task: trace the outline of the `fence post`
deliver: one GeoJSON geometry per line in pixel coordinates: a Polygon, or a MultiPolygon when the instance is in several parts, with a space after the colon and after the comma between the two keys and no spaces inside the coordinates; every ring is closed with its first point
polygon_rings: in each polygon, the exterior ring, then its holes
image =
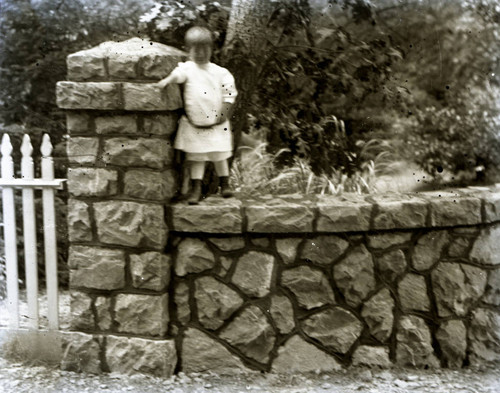
{"type": "MultiPolygon", "coordinates": [[[[4,231],[5,247],[7,282],[7,303],[10,318],[9,325],[12,328],[19,328],[19,314],[18,316],[19,304],[18,269],[17,262],[16,225],[14,191],[14,187],[3,187],[2,191],[3,203],[4,231]]],[[[1,151],[2,156],[1,163],[1,173],[2,179],[11,180],[14,178],[14,163],[11,155],[13,148],[8,134],[4,134],[2,138],[1,151]]]]}

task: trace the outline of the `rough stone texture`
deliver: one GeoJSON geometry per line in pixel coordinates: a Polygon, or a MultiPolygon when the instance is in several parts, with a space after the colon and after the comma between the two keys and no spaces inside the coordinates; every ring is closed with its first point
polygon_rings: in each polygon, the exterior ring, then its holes
{"type": "Polygon", "coordinates": [[[468,336],[470,343],[470,354],[469,358],[472,365],[484,364],[486,362],[496,362],[500,360],[500,315],[496,309],[496,311],[482,308],[480,308],[473,311],[471,324],[468,330],[468,336]]]}
{"type": "Polygon", "coordinates": [[[401,249],[397,249],[388,252],[382,255],[375,259],[376,265],[378,269],[382,274],[382,278],[390,282],[392,282],[397,278],[402,275],[405,271],[407,266],[406,258],[404,253],[401,249]]]}
{"type": "Polygon", "coordinates": [[[296,298],[300,306],[308,310],[328,304],[336,304],[333,292],[327,278],[324,273],[316,269],[313,269],[307,266],[299,266],[299,267],[284,271],[282,274],[281,281],[282,285],[292,291],[296,298]]]}
{"type": "Polygon", "coordinates": [[[373,205],[360,200],[342,200],[336,196],[322,197],[318,203],[319,216],[316,229],[320,232],[337,232],[360,231],[365,231],[369,230],[371,212],[373,205]]]}
{"type": "Polygon", "coordinates": [[[66,127],[69,134],[73,136],[79,134],[85,135],[89,133],[89,116],[87,113],[83,113],[68,111],[66,114],[66,127]]]}
{"type": "Polygon", "coordinates": [[[104,140],[103,155],[103,159],[105,163],[115,165],[127,167],[146,167],[156,169],[161,169],[172,162],[173,156],[173,149],[169,141],[160,139],[150,138],[138,138],[117,137],[104,140]]]}
{"type": "Polygon", "coordinates": [[[467,343],[467,331],[463,322],[459,320],[450,320],[442,323],[436,333],[436,337],[439,343],[445,362],[448,367],[461,368],[466,355],[467,343]]]}
{"type": "Polygon", "coordinates": [[[124,194],[130,197],[155,201],[163,201],[172,197],[177,192],[177,176],[174,170],[169,170],[161,172],[156,172],[145,170],[130,170],[125,173],[124,180],[124,194]]]}
{"type": "Polygon", "coordinates": [[[95,289],[110,290],[123,288],[125,284],[125,256],[123,251],[103,248],[82,246],[72,245],[69,250],[68,264],[70,271],[70,285],[73,287],[82,287],[95,289]]]}
{"type": "Polygon", "coordinates": [[[101,373],[100,348],[102,344],[102,337],[76,332],[62,332],[62,351],[63,357],[61,361],[61,369],[63,370],[81,372],[96,374],[101,373]]]}
{"type": "Polygon", "coordinates": [[[227,342],[241,351],[247,356],[261,363],[267,363],[269,359],[269,354],[274,345],[275,339],[275,334],[273,329],[263,312],[257,306],[249,306],[239,315],[221,332],[220,337],[227,342]]]}
{"type": "Polygon", "coordinates": [[[303,322],[303,329],[306,334],[322,343],[326,347],[334,350],[335,352],[344,353],[348,352],[350,348],[359,337],[363,327],[361,322],[350,312],[338,307],[325,310],[311,316],[303,322]]]}
{"type": "Polygon", "coordinates": [[[361,345],[353,352],[352,364],[355,366],[362,366],[388,368],[392,366],[392,364],[389,358],[389,349],[385,347],[378,347],[365,345],[361,345]]]}
{"type": "Polygon", "coordinates": [[[118,116],[99,116],[95,118],[95,129],[97,134],[105,134],[103,135],[116,134],[135,135],[138,133],[137,122],[137,117],[133,115],[122,115],[118,116]]]}
{"type": "Polygon", "coordinates": [[[470,243],[471,240],[469,238],[459,237],[454,237],[450,242],[449,248],[448,251],[448,256],[452,258],[463,257],[469,247],[470,243]]]}
{"type": "Polygon", "coordinates": [[[398,284],[398,294],[401,305],[404,312],[411,311],[430,311],[430,301],[427,292],[427,286],[424,277],[416,274],[408,273],[398,284]]]}
{"type": "Polygon", "coordinates": [[[276,239],[276,248],[284,263],[286,264],[290,264],[294,262],[296,258],[297,254],[297,248],[300,243],[303,239],[293,238],[287,238],[283,239],[276,239]]]}
{"type": "Polygon", "coordinates": [[[90,330],[94,330],[94,316],[92,312],[92,300],[87,294],[80,292],[72,291],[70,298],[71,320],[71,329],[90,330]]]}
{"type": "Polygon", "coordinates": [[[188,328],[184,334],[182,349],[182,359],[181,363],[183,372],[188,373],[197,373],[210,371],[219,375],[245,373],[249,371],[243,364],[239,358],[234,355],[220,343],[198,330],[193,328],[188,328]]]}
{"type": "Polygon", "coordinates": [[[91,50],[84,50],[69,55],[67,58],[68,78],[71,80],[85,80],[89,79],[102,78],[106,76],[106,73],[103,58],[91,50]]]}
{"type": "Polygon", "coordinates": [[[147,252],[140,254],[134,254],[130,255],[130,268],[132,281],[132,285],[136,288],[148,289],[158,291],[163,290],[169,282],[170,274],[171,256],[169,255],[158,252],[147,252]]]}
{"type": "Polygon", "coordinates": [[[68,206],[67,220],[68,226],[68,235],[70,242],[87,241],[91,241],[93,237],[89,209],[89,205],[85,202],[74,199],[68,199],[68,206]]]}
{"type": "Polygon", "coordinates": [[[111,309],[111,300],[107,297],[100,296],[96,298],[95,305],[97,325],[100,330],[109,330],[112,324],[111,309]]]}
{"type": "Polygon", "coordinates": [[[337,236],[319,236],[312,239],[306,239],[300,257],[303,259],[307,259],[315,263],[322,265],[326,265],[331,263],[340,257],[345,252],[349,245],[347,241],[337,236]]]}
{"type": "Polygon", "coordinates": [[[282,346],[278,350],[278,354],[272,365],[272,372],[277,373],[284,374],[302,372],[321,372],[338,371],[342,368],[338,361],[333,357],[320,350],[297,335],[294,335],[282,346]]]}
{"type": "Polygon", "coordinates": [[[381,249],[386,249],[393,246],[397,245],[401,245],[410,241],[412,234],[411,232],[398,232],[394,233],[387,233],[372,235],[368,236],[368,245],[370,248],[381,249]]]}
{"type": "Polygon", "coordinates": [[[171,135],[175,131],[177,127],[177,116],[173,113],[168,114],[162,114],[148,115],[144,116],[144,134],[167,136],[171,135]]]}
{"type": "Polygon", "coordinates": [[[133,79],[137,78],[136,65],[139,61],[140,57],[138,53],[123,52],[122,51],[116,52],[108,59],[108,69],[109,73],[112,78],[123,79],[133,79]]]}
{"type": "Polygon", "coordinates": [[[252,244],[258,247],[266,248],[269,247],[270,243],[270,239],[265,237],[261,237],[257,238],[253,238],[251,241],[252,244]]]}
{"type": "Polygon", "coordinates": [[[500,269],[496,269],[488,272],[488,280],[484,296],[483,297],[483,301],[486,303],[497,306],[500,306],[500,269]]]}
{"type": "Polygon", "coordinates": [[[162,249],[166,243],[167,237],[167,228],[164,219],[164,208],[160,205],[122,201],[106,201],[94,203],[94,212],[99,241],[110,244],[115,244],[134,247],[143,246],[162,249]]]}
{"type": "Polygon", "coordinates": [[[110,372],[122,374],[143,373],[154,375],[158,377],[167,378],[171,377],[175,369],[177,362],[177,357],[174,340],[150,340],[141,338],[129,337],[122,337],[109,335],[106,339],[107,343],[105,352],[106,362],[109,367],[110,372]]]}
{"type": "Polygon", "coordinates": [[[243,221],[241,213],[241,202],[233,198],[229,199],[225,199],[221,202],[216,202],[204,201],[200,204],[195,206],[180,204],[171,205],[172,219],[173,226],[175,231],[184,232],[226,233],[224,234],[242,233],[242,225],[243,221]]]}
{"type": "Polygon", "coordinates": [[[271,282],[275,263],[273,256],[269,254],[255,251],[249,251],[237,260],[236,267],[231,280],[234,284],[240,288],[242,292],[251,297],[262,297],[268,294],[271,286],[271,282]]]}
{"type": "Polygon", "coordinates": [[[225,277],[231,268],[233,264],[234,260],[232,257],[228,257],[222,256],[220,258],[220,264],[218,276],[225,277]]]}
{"type": "Polygon", "coordinates": [[[197,305],[198,315],[198,319],[203,326],[208,329],[215,330],[219,328],[224,322],[228,318],[243,304],[243,301],[237,293],[226,285],[212,277],[201,277],[195,281],[195,297],[197,305]]]}
{"type": "Polygon", "coordinates": [[[84,137],[73,137],[68,140],[67,145],[67,150],[68,162],[74,164],[95,164],[98,154],[99,142],[98,138],[84,137]]]}
{"type": "Polygon", "coordinates": [[[213,268],[215,264],[215,259],[213,254],[204,242],[200,240],[191,238],[187,238],[182,240],[177,249],[178,253],[175,264],[175,271],[177,275],[182,276],[191,273],[198,273],[213,268]]]}
{"type": "Polygon", "coordinates": [[[474,302],[479,299],[484,292],[487,281],[487,276],[486,272],[477,267],[456,263],[441,262],[432,272],[432,285],[436,301],[439,316],[444,317],[450,316],[454,314],[458,316],[465,316],[474,302]]]}
{"type": "Polygon", "coordinates": [[[500,265],[500,225],[496,225],[482,230],[477,240],[476,240],[470,253],[471,260],[478,263],[486,265],[500,265]]]}
{"type": "Polygon", "coordinates": [[[189,304],[189,286],[184,282],[179,282],[175,287],[174,297],[174,301],[176,306],[177,320],[182,324],[188,323],[191,319],[191,312],[189,304]]]}
{"type": "Polygon", "coordinates": [[[223,251],[232,251],[241,249],[245,246],[245,242],[244,238],[240,237],[229,237],[227,238],[210,238],[209,241],[214,244],[216,245],[216,247],[223,251]]]}
{"type": "Polygon", "coordinates": [[[107,110],[122,109],[123,105],[120,95],[120,83],[112,82],[77,82],[63,81],[57,83],[56,90],[57,104],[59,108],[66,109],[78,109],[107,110]]]}
{"type": "Polygon", "coordinates": [[[115,322],[118,324],[117,329],[118,332],[138,334],[142,335],[159,336],[164,335],[167,330],[169,320],[168,309],[168,295],[155,296],[131,294],[117,294],[114,310],[115,322]]]}
{"type": "Polygon", "coordinates": [[[412,263],[414,268],[420,271],[426,270],[432,267],[440,258],[442,251],[448,240],[448,234],[444,231],[432,231],[419,238],[415,246],[412,258],[412,263]]]}
{"type": "Polygon", "coordinates": [[[276,295],[271,298],[271,306],[269,311],[274,322],[278,330],[282,334],[288,334],[295,328],[294,315],[293,307],[289,299],[286,296],[276,295]]]}
{"type": "Polygon", "coordinates": [[[445,197],[438,200],[436,198],[430,201],[431,207],[431,225],[436,227],[463,225],[472,225],[481,223],[481,203],[480,199],[470,197],[458,196],[453,197],[445,197]]]}
{"type": "Polygon", "coordinates": [[[363,244],[354,249],[339,263],[334,266],[333,272],[335,282],[337,286],[343,294],[347,303],[351,306],[358,306],[375,287],[375,282],[373,262],[371,254],[367,250],[363,244]]]}
{"type": "Polygon", "coordinates": [[[500,191],[495,192],[489,192],[483,195],[483,198],[485,202],[485,222],[494,222],[500,220],[500,191]]]}
{"type": "Polygon", "coordinates": [[[135,83],[123,83],[122,88],[124,101],[123,108],[128,111],[172,111],[181,108],[183,105],[182,99],[178,85],[174,84],[169,84],[163,89],[155,84],[135,83]]]}
{"type": "Polygon", "coordinates": [[[255,202],[245,208],[248,224],[248,232],[276,233],[293,233],[312,232],[312,227],[314,216],[313,210],[304,203],[301,204],[289,202],[281,199],[275,199],[265,204],[255,202]]]}
{"type": "Polygon", "coordinates": [[[68,190],[72,196],[95,196],[99,197],[116,195],[117,191],[117,184],[118,176],[117,171],[100,168],[68,168],[68,190]]]}
{"type": "Polygon", "coordinates": [[[384,288],[364,303],[361,313],[364,320],[367,324],[371,335],[381,342],[386,342],[392,334],[394,318],[393,311],[395,303],[388,289],[384,288]]]}
{"type": "Polygon", "coordinates": [[[434,353],[432,345],[432,340],[430,331],[424,320],[418,317],[411,315],[411,316],[402,316],[398,323],[396,338],[397,342],[396,353],[396,360],[398,364],[402,366],[431,367],[439,367],[439,362],[434,353]]]}
{"type": "Polygon", "coordinates": [[[373,223],[373,229],[379,230],[384,229],[409,228],[419,228],[424,226],[427,213],[427,202],[414,198],[406,199],[401,195],[391,201],[391,198],[385,197],[379,197],[375,198],[378,205],[378,210],[373,223]]]}

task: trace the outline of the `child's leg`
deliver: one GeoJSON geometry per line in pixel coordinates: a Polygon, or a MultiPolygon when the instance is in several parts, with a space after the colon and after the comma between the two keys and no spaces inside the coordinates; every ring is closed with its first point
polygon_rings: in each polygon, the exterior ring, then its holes
{"type": "Polygon", "coordinates": [[[231,197],[233,193],[229,185],[229,168],[227,160],[223,160],[214,162],[215,169],[220,181],[219,181],[221,188],[221,192],[222,196],[226,198],[231,197]]]}
{"type": "Polygon", "coordinates": [[[204,173],[205,167],[205,161],[191,161],[190,166],[190,172],[192,183],[192,191],[191,195],[188,200],[188,204],[198,204],[201,198],[202,190],[202,181],[204,173]]]}
{"type": "Polygon", "coordinates": [[[213,162],[215,167],[216,172],[219,177],[225,176],[225,177],[229,176],[229,169],[228,165],[227,160],[220,160],[222,161],[213,162]]]}

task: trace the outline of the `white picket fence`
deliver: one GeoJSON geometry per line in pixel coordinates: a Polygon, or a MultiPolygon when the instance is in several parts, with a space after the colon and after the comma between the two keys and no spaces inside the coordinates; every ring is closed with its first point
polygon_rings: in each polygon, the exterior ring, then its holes
{"type": "Polygon", "coordinates": [[[1,172],[0,185],[2,189],[3,205],[3,216],[7,285],[7,305],[9,316],[9,328],[15,329],[20,328],[18,257],[17,252],[15,189],[22,189],[22,200],[24,247],[26,278],[26,287],[28,310],[28,328],[33,329],[39,329],[38,281],[37,245],[34,189],[42,189],[44,248],[48,309],[48,330],[59,330],[59,320],[56,229],[54,197],[55,189],[60,188],[65,179],[55,179],[53,160],[51,156],[53,148],[49,137],[46,133],[43,137],[40,150],[42,154],[41,163],[41,178],[34,178],[34,165],[32,157],[33,149],[29,136],[24,134],[21,149],[22,158],[21,165],[22,178],[15,178],[14,165],[12,154],[13,149],[9,136],[4,133],[1,143],[1,172]]]}

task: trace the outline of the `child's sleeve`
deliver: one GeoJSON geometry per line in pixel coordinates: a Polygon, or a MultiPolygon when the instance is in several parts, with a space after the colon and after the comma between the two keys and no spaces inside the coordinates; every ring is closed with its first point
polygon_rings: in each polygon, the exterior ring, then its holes
{"type": "Polygon", "coordinates": [[[185,63],[178,63],[177,67],[170,73],[169,77],[173,83],[176,83],[181,84],[186,82],[187,76],[187,72],[185,63]]]}
{"type": "Polygon", "coordinates": [[[230,72],[225,68],[222,77],[222,92],[223,102],[234,104],[237,95],[237,91],[235,86],[235,82],[234,78],[230,72]]]}

